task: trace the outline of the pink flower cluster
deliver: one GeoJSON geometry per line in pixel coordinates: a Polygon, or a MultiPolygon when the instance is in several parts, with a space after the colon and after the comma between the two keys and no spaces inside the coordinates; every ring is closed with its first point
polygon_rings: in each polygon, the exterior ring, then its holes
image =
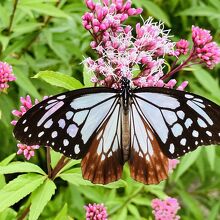
{"type": "Polygon", "coordinates": [[[202,63],[205,63],[207,67],[211,69],[217,64],[220,62],[220,48],[217,44],[217,43],[212,41],[212,36],[210,35],[210,31],[193,26],[192,29],[192,38],[194,45],[194,57],[200,59],[202,63]]]}
{"type": "Polygon", "coordinates": [[[26,159],[29,160],[31,160],[29,159],[35,155],[35,154],[34,150],[37,149],[39,149],[40,146],[38,145],[28,146],[24,144],[17,144],[18,149],[17,154],[20,155],[18,154],[23,154],[26,159]]]}
{"type": "MultiPolygon", "coordinates": [[[[90,11],[85,13],[82,18],[83,26],[88,30],[92,32],[96,38],[98,38],[102,38],[102,34],[103,36],[107,30],[110,29],[114,31],[115,32],[120,32],[121,30],[121,23],[128,19],[129,16],[132,16],[141,14],[143,10],[139,8],[137,9],[131,7],[131,1],[129,0],[125,2],[122,0],[111,0],[113,1],[105,0],[100,1],[102,2],[96,3],[92,0],[85,0],[85,2],[87,6],[90,11]]],[[[96,39],[96,43],[98,43],[98,39],[96,39]]]]}
{"type": "MultiPolygon", "coordinates": [[[[32,101],[29,95],[28,94],[25,98],[23,97],[20,98],[20,101],[22,105],[20,106],[20,110],[13,110],[12,113],[15,116],[19,118],[25,114],[28,110],[36,104],[40,102],[38,101],[36,98],[34,103],[32,103],[32,101]]],[[[18,149],[17,154],[23,154],[26,159],[29,160],[33,155],[34,157],[34,151],[35,149],[39,149],[40,146],[38,145],[29,146],[20,143],[20,144],[17,145],[18,149]]],[[[15,126],[17,122],[17,120],[14,120],[10,123],[15,126]]],[[[45,99],[44,100],[48,98],[46,95],[43,99],[45,99]]]]}
{"type": "Polygon", "coordinates": [[[177,200],[177,199],[168,197],[164,200],[157,199],[153,199],[152,202],[153,213],[155,217],[155,220],[179,220],[180,218],[181,217],[177,215],[177,212],[180,208],[179,204],[177,200]]]}
{"type": "MultiPolygon", "coordinates": [[[[177,42],[175,48],[175,43],[171,41],[169,34],[170,30],[165,30],[163,22],[154,22],[152,18],[147,19],[142,25],[138,22],[134,31],[130,25],[125,25],[122,23],[130,17],[128,16],[138,15],[143,11],[140,8],[136,9],[131,7],[132,3],[131,0],[126,1],[120,0],[103,0],[99,3],[95,3],[91,0],[84,0],[89,10],[82,17],[84,27],[90,32],[93,38],[91,45],[98,55],[98,59],[94,60],[89,57],[83,61],[88,67],[89,71],[95,75],[90,79],[93,83],[108,87],[119,88],[121,76],[126,77],[131,80],[131,85],[137,87],[147,87],[152,86],[172,88],[176,87],[177,82],[172,79],[167,81],[173,74],[188,66],[193,64],[204,63],[207,67],[211,68],[215,65],[220,62],[220,50],[216,43],[212,42],[212,38],[209,31],[196,27],[192,27],[193,48],[190,50],[188,41],[183,39],[177,42]],[[165,73],[165,55],[175,56],[176,58],[169,71],[165,73]],[[178,65],[178,58],[182,55],[186,55],[189,54],[187,59],[178,65]]],[[[184,90],[188,83],[183,81],[177,89],[184,90]]]]}
{"type": "Polygon", "coordinates": [[[4,62],[0,62],[0,92],[3,91],[4,91],[9,87],[8,82],[16,80],[16,78],[13,74],[12,72],[13,72],[12,68],[8,63],[4,62]]]}
{"type": "Polygon", "coordinates": [[[105,208],[104,204],[98,204],[94,203],[96,204],[90,204],[86,206],[85,205],[86,213],[86,220],[107,220],[107,215],[106,206],[105,208]]]}

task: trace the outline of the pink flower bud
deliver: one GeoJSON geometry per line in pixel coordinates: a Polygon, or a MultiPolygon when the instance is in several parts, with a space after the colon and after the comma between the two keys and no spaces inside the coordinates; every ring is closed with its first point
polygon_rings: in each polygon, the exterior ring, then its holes
{"type": "Polygon", "coordinates": [[[127,12],[129,16],[132,16],[136,14],[136,9],[134,8],[130,8],[127,12]]]}
{"type": "Polygon", "coordinates": [[[126,11],[130,9],[131,8],[131,4],[132,4],[130,0],[128,0],[124,5],[123,9],[125,10],[123,11],[126,11]]]}
{"type": "Polygon", "coordinates": [[[92,12],[95,8],[95,3],[91,0],[85,0],[85,2],[87,6],[87,8],[89,8],[92,12]]]}

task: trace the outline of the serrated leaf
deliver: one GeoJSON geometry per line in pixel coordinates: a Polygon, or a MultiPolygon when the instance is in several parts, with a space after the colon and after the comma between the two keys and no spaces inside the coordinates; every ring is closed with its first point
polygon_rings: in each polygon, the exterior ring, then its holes
{"type": "Polygon", "coordinates": [[[9,164],[6,166],[1,166],[0,169],[0,174],[8,174],[12,173],[29,172],[38,173],[44,175],[46,175],[46,173],[38,166],[32,163],[28,162],[22,162],[16,161],[18,162],[13,162],[9,164]]]}
{"type": "Polygon", "coordinates": [[[50,200],[53,195],[54,195],[56,188],[56,186],[52,180],[48,179],[44,182],[44,183],[33,192],[31,196],[31,203],[29,216],[29,220],[37,220],[44,208],[50,200]]]}
{"type": "Polygon", "coordinates": [[[180,177],[180,176],[184,174],[184,173],[196,160],[199,156],[201,151],[201,148],[197,148],[195,151],[191,152],[183,157],[181,160],[180,164],[179,164],[177,169],[174,174],[175,176],[175,181],[177,181],[180,177]]]}
{"type": "Polygon", "coordinates": [[[70,18],[70,16],[63,11],[50,4],[46,4],[37,2],[30,1],[28,2],[20,2],[22,3],[18,4],[18,7],[22,9],[22,8],[31,10],[37,12],[41,14],[44,14],[50,16],[64,18],[70,18]]]}
{"type": "Polygon", "coordinates": [[[0,212],[13,205],[32,192],[40,185],[42,184],[46,177],[38,174],[28,173],[30,174],[24,174],[19,176],[13,180],[11,181],[0,190],[0,212]]]}
{"type": "Polygon", "coordinates": [[[67,75],[58,72],[48,71],[40,71],[40,72],[36,74],[33,78],[38,78],[42,79],[48,83],[52,85],[64,88],[70,90],[78,89],[83,87],[83,85],[76,79],[67,75]]]}

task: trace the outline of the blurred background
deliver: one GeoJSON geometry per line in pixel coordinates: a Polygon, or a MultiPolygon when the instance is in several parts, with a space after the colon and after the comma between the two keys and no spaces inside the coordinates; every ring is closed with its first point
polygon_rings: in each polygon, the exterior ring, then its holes
{"type": "MultiPolygon", "coordinates": [[[[89,56],[94,57],[94,53],[90,48],[91,35],[83,27],[81,23],[81,17],[87,10],[82,0],[0,0],[0,61],[5,61],[12,65],[17,80],[11,84],[7,94],[0,93],[0,108],[1,112],[0,125],[0,160],[17,151],[16,142],[12,135],[12,127],[10,123],[13,119],[11,112],[14,109],[18,109],[20,105],[19,98],[28,94],[33,98],[41,100],[43,96],[56,94],[65,91],[58,87],[52,86],[41,80],[32,78],[37,73],[42,70],[51,70],[60,72],[74,77],[82,82],[84,68],[81,63],[84,58],[89,56]]],[[[85,219],[83,206],[89,202],[104,203],[107,207],[112,219],[151,219],[151,200],[155,197],[163,198],[166,194],[179,200],[181,207],[179,214],[182,219],[205,219],[213,220],[220,219],[220,151],[219,147],[210,146],[210,147],[200,149],[182,158],[180,163],[168,180],[156,186],[147,186],[140,190],[141,184],[135,183],[129,178],[128,169],[125,169],[124,178],[128,182],[128,187],[110,190],[100,187],[79,186],[69,185],[62,180],[57,179],[58,189],[53,199],[45,209],[40,219],[54,219],[62,208],[68,215],[75,219],[85,219]],[[68,207],[63,205],[67,203],[68,207]]],[[[210,30],[214,39],[220,45],[220,0],[133,0],[133,4],[144,9],[142,16],[144,20],[151,16],[165,23],[166,29],[171,29],[170,34],[174,36],[172,41],[177,41],[182,38],[190,40],[192,24],[210,30]]],[[[189,80],[187,90],[206,97],[220,104],[220,64],[212,70],[197,68],[188,68],[175,75],[180,81],[189,80]]],[[[41,148],[31,160],[46,170],[45,157],[45,149],[41,148]]],[[[143,20],[139,17],[133,17],[126,22],[132,25],[143,20]]],[[[16,212],[21,210],[25,200],[14,206],[12,211],[16,212]]],[[[24,160],[22,156],[17,156],[17,160],[24,160]]],[[[7,181],[14,177],[8,176],[7,181]]]]}

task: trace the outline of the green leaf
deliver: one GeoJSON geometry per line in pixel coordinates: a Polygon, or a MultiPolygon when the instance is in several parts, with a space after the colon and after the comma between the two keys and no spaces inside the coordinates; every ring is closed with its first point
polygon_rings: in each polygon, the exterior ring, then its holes
{"type": "Polygon", "coordinates": [[[17,213],[11,208],[7,208],[9,209],[4,210],[4,212],[0,213],[0,219],[3,220],[15,220],[17,215],[17,213]]]}
{"type": "Polygon", "coordinates": [[[50,148],[51,160],[51,167],[54,168],[57,164],[60,159],[61,159],[62,155],[62,154],[51,149],[50,148]]]}
{"type": "Polygon", "coordinates": [[[127,185],[127,183],[125,181],[121,180],[111,183],[110,183],[106,185],[98,184],[94,184],[87,180],[84,180],[81,173],[75,173],[78,171],[74,171],[78,169],[74,168],[76,169],[72,169],[60,174],[59,177],[64,180],[68,182],[77,186],[83,185],[90,186],[101,186],[107,188],[115,188],[126,187],[127,185]]]}
{"type": "Polygon", "coordinates": [[[136,219],[141,219],[141,217],[138,211],[137,207],[132,204],[129,204],[128,206],[128,210],[135,218],[136,219]]]}
{"type": "Polygon", "coordinates": [[[206,16],[214,18],[220,18],[220,14],[219,11],[212,7],[206,6],[195,6],[197,7],[192,7],[188,9],[182,11],[178,13],[177,14],[177,15],[198,16],[206,16]]]}
{"type": "Polygon", "coordinates": [[[64,74],[58,72],[48,71],[40,71],[40,72],[36,74],[33,78],[40,78],[47,82],[48,83],[52,85],[64,88],[68,90],[72,90],[82,88],[83,86],[78,80],[74,78],[64,74]]]}
{"type": "Polygon", "coordinates": [[[22,8],[27,9],[37,12],[41,14],[43,14],[54,17],[66,18],[70,18],[70,16],[63,11],[50,4],[38,3],[39,2],[28,1],[30,2],[26,1],[28,2],[22,2],[19,4],[18,5],[19,8],[24,9],[22,8]]]}
{"type": "Polygon", "coordinates": [[[143,7],[147,9],[152,16],[158,19],[163,21],[168,27],[171,27],[172,26],[169,18],[165,11],[164,11],[156,4],[152,1],[146,0],[145,0],[142,5],[143,7]]]}
{"type": "Polygon", "coordinates": [[[10,155],[2,161],[0,162],[0,166],[5,166],[9,164],[7,163],[9,163],[15,158],[16,154],[14,153],[10,155]]]}
{"type": "Polygon", "coordinates": [[[218,83],[217,80],[215,80],[209,72],[205,70],[198,66],[195,66],[193,71],[194,75],[198,81],[206,90],[212,94],[212,96],[219,100],[219,104],[220,102],[220,98],[219,96],[220,92],[220,88],[218,83]]]}
{"type": "Polygon", "coordinates": [[[55,192],[56,186],[52,180],[48,179],[44,182],[44,183],[33,192],[31,196],[31,205],[30,209],[29,220],[37,220],[44,208],[51,199],[55,192]]]}
{"type": "Polygon", "coordinates": [[[18,162],[13,162],[6,166],[2,166],[0,170],[0,174],[5,174],[25,172],[29,172],[38,173],[44,175],[46,175],[46,173],[38,166],[32,163],[28,162],[22,162],[16,161],[18,162]]]}
{"type": "Polygon", "coordinates": [[[194,163],[199,156],[201,151],[201,148],[197,148],[197,149],[189,154],[185,155],[181,160],[180,164],[179,164],[177,169],[174,174],[175,174],[175,181],[177,181],[184,172],[194,163]]]}
{"type": "Polygon", "coordinates": [[[91,82],[91,77],[95,75],[89,71],[87,65],[84,64],[83,75],[83,82],[86,88],[87,87],[93,87],[94,85],[95,84],[91,82]]]}
{"type": "Polygon", "coordinates": [[[67,208],[67,204],[65,204],[61,210],[54,219],[55,220],[67,220],[68,219],[67,214],[68,209],[67,208]]]}
{"type": "Polygon", "coordinates": [[[36,89],[32,83],[26,75],[18,68],[14,67],[13,70],[14,68],[14,73],[16,77],[16,81],[15,82],[25,91],[29,94],[35,97],[36,98],[41,99],[41,96],[36,89]]]}
{"type": "Polygon", "coordinates": [[[195,217],[191,219],[198,220],[204,219],[200,208],[199,208],[200,206],[197,200],[192,196],[188,193],[187,192],[178,190],[178,194],[179,194],[181,199],[186,207],[194,216],[195,217]]]}
{"type": "Polygon", "coordinates": [[[216,148],[215,150],[215,146],[211,145],[212,146],[205,147],[205,149],[208,161],[210,165],[212,171],[213,169],[214,171],[215,165],[215,156],[216,158],[215,152],[216,148]]]}
{"type": "Polygon", "coordinates": [[[214,220],[218,219],[220,207],[220,202],[217,202],[212,208],[210,212],[208,220],[214,220]]]}
{"type": "Polygon", "coordinates": [[[29,194],[33,191],[40,185],[42,184],[46,177],[38,174],[28,173],[30,174],[24,174],[19,176],[13,180],[11,181],[0,190],[0,212],[13,205],[29,194]]]}

